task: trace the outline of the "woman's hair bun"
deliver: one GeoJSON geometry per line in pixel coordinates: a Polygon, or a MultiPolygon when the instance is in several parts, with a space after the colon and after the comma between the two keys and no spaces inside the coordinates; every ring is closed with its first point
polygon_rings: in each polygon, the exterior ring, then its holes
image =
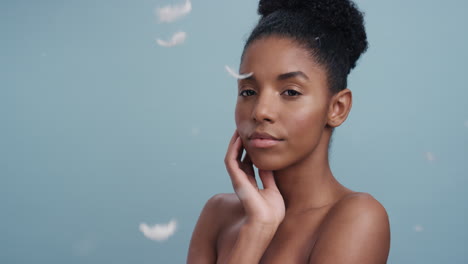
{"type": "Polygon", "coordinates": [[[278,11],[282,13],[297,13],[296,18],[300,20],[302,25],[308,25],[318,27],[326,28],[335,32],[343,36],[346,40],[346,48],[349,56],[351,69],[355,67],[355,63],[358,58],[367,48],[367,44],[366,35],[364,27],[363,15],[356,6],[352,0],[259,0],[258,12],[264,19],[271,14],[278,11]]]}
{"type": "Polygon", "coordinates": [[[260,0],[259,2],[258,13],[264,17],[278,10],[290,10],[299,9],[304,7],[304,2],[309,2],[311,1],[303,0],[271,0],[260,0]]]}
{"type": "MultiPolygon", "coordinates": [[[[312,18],[317,22],[325,24],[332,28],[345,28],[349,27],[350,22],[353,23],[356,16],[359,17],[355,4],[349,0],[260,0],[259,3],[258,12],[261,16],[265,17],[274,12],[279,10],[300,12],[308,17],[312,18]]],[[[362,18],[357,22],[362,23],[362,18]]]]}
{"type": "Polygon", "coordinates": [[[358,9],[353,0],[259,0],[258,13],[262,16],[246,43],[246,47],[254,40],[264,36],[275,34],[292,38],[310,48],[316,60],[325,65],[330,69],[331,86],[333,91],[338,91],[346,87],[346,79],[349,72],[354,68],[359,57],[366,51],[368,46],[363,17],[363,13],[358,9]]]}

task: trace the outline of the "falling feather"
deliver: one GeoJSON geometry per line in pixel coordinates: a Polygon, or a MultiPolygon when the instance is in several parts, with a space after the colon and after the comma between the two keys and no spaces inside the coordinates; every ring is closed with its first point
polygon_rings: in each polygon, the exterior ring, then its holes
{"type": "Polygon", "coordinates": [[[183,4],[182,4],[171,6],[167,6],[159,8],[156,9],[156,13],[159,18],[159,21],[168,23],[173,22],[182,17],[190,13],[192,9],[192,6],[190,0],[188,0],[183,4]]]}
{"type": "Polygon", "coordinates": [[[177,223],[174,219],[169,222],[170,223],[164,224],[156,224],[153,226],[149,226],[145,223],[141,223],[139,226],[139,230],[143,233],[145,237],[152,240],[161,241],[166,240],[175,233],[177,227],[177,223]]]}
{"type": "Polygon", "coordinates": [[[414,226],[414,231],[417,232],[422,232],[424,229],[422,225],[417,224],[417,225],[414,226]]]}
{"type": "Polygon", "coordinates": [[[432,162],[436,160],[436,158],[434,154],[435,153],[430,152],[426,152],[425,154],[426,160],[429,160],[427,161],[432,162]]]}
{"type": "Polygon", "coordinates": [[[179,45],[185,42],[186,36],[187,34],[184,32],[178,32],[174,34],[169,41],[167,41],[159,39],[156,40],[158,45],[165,47],[172,47],[178,45],[179,45]]]}
{"type": "Polygon", "coordinates": [[[253,72],[244,74],[241,74],[237,73],[233,70],[227,65],[225,65],[225,68],[228,73],[232,76],[237,79],[244,79],[249,77],[253,75],[253,72]]]}

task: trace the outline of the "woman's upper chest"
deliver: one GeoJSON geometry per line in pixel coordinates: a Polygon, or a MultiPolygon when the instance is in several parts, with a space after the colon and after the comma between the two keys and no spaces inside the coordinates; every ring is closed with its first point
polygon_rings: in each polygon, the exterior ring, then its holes
{"type": "MultiPolygon", "coordinates": [[[[286,216],[281,224],[278,228],[272,240],[263,255],[259,263],[261,264],[266,263],[270,264],[281,263],[307,263],[311,252],[315,243],[317,235],[320,230],[320,226],[328,210],[326,207],[322,209],[294,216],[286,216]]],[[[236,241],[239,230],[242,225],[243,221],[236,221],[223,231],[218,240],[218,259],[222,259],[226,258],[236,241]]]]}
{"type": "Polygon", "coordinates": [[[277,263],[307,263],[311,252],[315,243],[318,234],[320,230],[320,226],[326,214],[327,210],[321,210],[302,215],[285,219],[278,229],[269,245],[265,251],[263,256],[259,263],[263,264],[264,263],[272,264],[277,263]]]}

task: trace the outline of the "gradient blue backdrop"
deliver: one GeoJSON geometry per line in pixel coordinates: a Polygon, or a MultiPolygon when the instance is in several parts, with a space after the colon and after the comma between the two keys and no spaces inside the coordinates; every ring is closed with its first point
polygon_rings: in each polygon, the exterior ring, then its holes
{"type": "MultiPolygon", "coordinates": [[[[97,0],[40,1],[2,0],[0,7],[0,263],[184,263],[191,234],[201,209],[207,199],[216,193],[233,191],[223,161],[228,141],[234,129],[234,107],[236,99],[236,81],[223,70],[226,64],[237,69],[244,40],[256,22],[257,1],[243,0],[234,1],[194,0],[192,13],[172,24],[159,23],[153,11],[156,7],[184,2],[182,0],[124,1],[97,0]],[[178,220],[178,229],[167,241],[157,242],[145,238],[138,228],[140,223],[166,223],[172,219],[178,220]],[[171,49],[156,45],[155,38],[167,39],[178,30],[187,31],[187,42],[171,49]]],[[[359,0],[358,4],[365,13],[370,47],[350,76],[349,85],[354,97],[353,109],[346,123],[336,130],[330,156],[333,171],[338,179],[349,188],[370,193],[385,206],[390,216],[392,239],[389,263],[468,263],[466,248],[468,241],[468,195],[466,191],[468,170],[468,88],[466,83],[468,48],[468,2],[460,0],[391,1],[359,0]]]]}

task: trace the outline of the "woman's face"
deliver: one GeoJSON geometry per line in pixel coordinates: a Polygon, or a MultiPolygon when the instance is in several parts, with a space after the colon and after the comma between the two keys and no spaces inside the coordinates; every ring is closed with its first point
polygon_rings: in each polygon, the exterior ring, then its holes
{"type": "Polygon", "coordinates": [[[327,124],[327,114],[330,96],[328,92],[326,70],[312,60],[307,50],[288,38],[270,36],[256,40],[246,49],[240,68],[240,73],[254,73],[250,78],[238,80],[238,96],[235,113],[236,126],[245,148],[255,166],[265,170],[277,170],[286,168],[299,162],[310,155],[318,145],[327,124]],[[279,140],[252,139],[253,132],[270,134],[279,140]]]}

